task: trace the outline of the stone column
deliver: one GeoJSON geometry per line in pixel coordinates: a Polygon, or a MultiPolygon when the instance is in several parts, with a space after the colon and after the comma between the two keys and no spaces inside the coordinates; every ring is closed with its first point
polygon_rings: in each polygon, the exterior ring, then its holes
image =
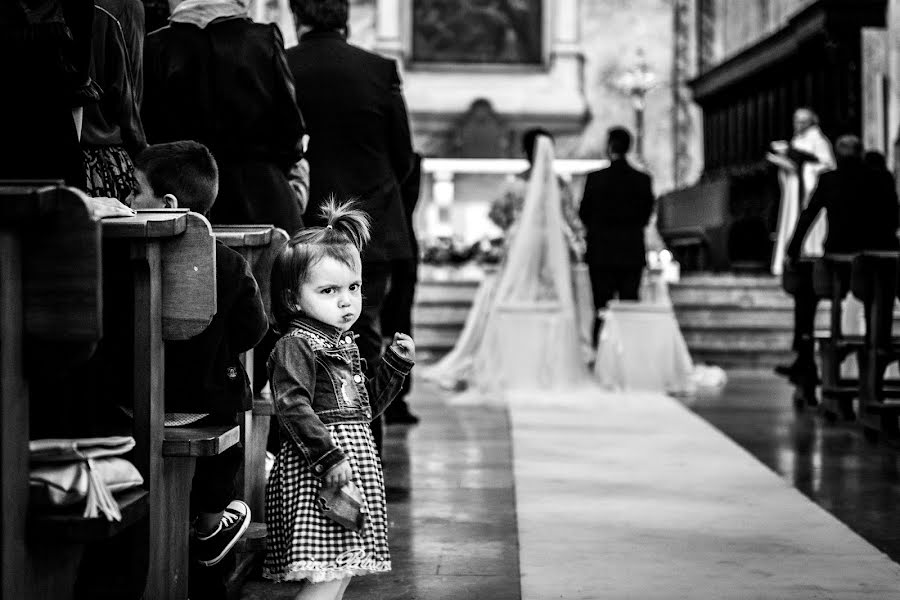
{"type": "Polygon", "coordinates": [[[397,59],[402,66],[405,56],[405,49],[403,32],[405,23],[404,15],[409,13],[411,9],[411,0],[376,0],[376,37],[374,50],[379,53],[397,59]]]}
{"type": "MultiPolygon", "coordinates": [[[[549,21],[552,25],[552,29],[548,37],[550,41],[550,56],[552,67],[559,69],[566,80],[577,79],[580,89],[582,72],[581,67],[583,58],[580,43],[579,15],[580,11],[579,0],[555,0],[543,4],[544,10],[552,11],[549,21]]],[[[544,23],[549,23],[545,17],[544,23]]]]}
{"type": "Polygon", "coordinates": [[[887,74],[888,96],[890,100],[888,107],[888,131],[891,138],[888,144],[890,152],[888,159],[888,165],[892,165],[896,168],[900,155],[898,148],[900,141],[900,93],[900,0],[890,0],[888,4],[886,26],[887,24],[887,74]]]}

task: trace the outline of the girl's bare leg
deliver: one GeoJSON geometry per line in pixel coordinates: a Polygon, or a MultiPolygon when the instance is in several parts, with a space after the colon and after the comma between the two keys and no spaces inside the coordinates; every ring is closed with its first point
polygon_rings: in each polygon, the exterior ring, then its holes
{"type": "Polygon", "coordinates": [[[314,583],[307,582],[297,596],[295,596],[295,600],[333,600],[338,597],[337,594],[343,593],[345,579],[340,579],[326,582],[314,583]]]}
{"type": "Polygon", "coordinates": [[[342,600],[345,592],[352,578],[350,576],[345,578],[341,579],[342,585],[334,599],[335,600],[342,600]]]}

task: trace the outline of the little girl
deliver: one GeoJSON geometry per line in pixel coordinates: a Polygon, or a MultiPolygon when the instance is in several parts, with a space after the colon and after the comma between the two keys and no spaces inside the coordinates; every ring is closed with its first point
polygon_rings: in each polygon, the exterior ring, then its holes
{"type": "Polygon", "coordinates": [[[370,380],[363,375],[359,353],[350,328],[360,315],[362,302],[360,251],[369,238],[368,216],[347,204],[337,205],[333,200],[325,204],[321,213],[328,225],[303,229],[290,240],[276,261],[272,274],[272,306],[283,337],[277,342],[268,362],[271,388],[283,439],[265,494],[269,544],[263,575],[277,581],[308,580],[296,599],[340,600],[352,576],[390,571],[391,565],[387,540],[385,498],[382,471],[369,425],[391,403],[413,365],[415,348],[411,337],[397,333],[370,380]],[[351,481],[361,493],[365,523],[357,532],[327,518],[318,499],[321,488],[340,488],[351,481]]]}

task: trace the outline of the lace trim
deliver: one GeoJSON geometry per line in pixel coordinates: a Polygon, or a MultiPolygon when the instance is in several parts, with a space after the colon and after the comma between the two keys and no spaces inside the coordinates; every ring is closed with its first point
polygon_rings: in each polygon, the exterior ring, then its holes
{"type": "Polygon", "coordinates": [[[283,582],[308,580],[312,583],[322,583],[355,576],[383,573],[391,571],[391,561],[385,561],[380,567],[364,568],[333,568],[311,569],[287,569],[283,571],[275,572],[264,568],[263,577],[279,583],[283,582]]]}

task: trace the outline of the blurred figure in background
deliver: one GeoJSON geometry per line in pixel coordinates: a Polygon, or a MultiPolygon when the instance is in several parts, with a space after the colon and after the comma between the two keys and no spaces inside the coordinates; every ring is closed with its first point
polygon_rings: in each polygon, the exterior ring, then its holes
{"type": "MultiPolygon", "coordinates": [[[[787,245],[793,234],[800,212],[805,209],[822,173],[834,168],[835,161],[830,143],[819,127],[817,114],[807,108],[798,108],[794,114],[794,136],[790,142],[776,141],[771,143],[771,152],[766,155],[767,160],[779,167],[779,180],[782,194],[780,204],[775,246],[772,261],[772,274],[781,275],[787,245]]],[[[822,247],[826,233],[825,218],[823,214],[813,226],[802,247],[804,256],[822,256],[822,247]]]]}
{"type": "MultiPolygon", "coordinates": [[[[412,253],[411,258],[399,258],[391,261],[390,285],[381,314],[382,334],[388,333],[391,338],[385,338],[389,345],[392,340],[393,332],[399,332],[412,336],[412,315],[416,289],[419,260],[419,248],[413,225],[413,215],[420,193],[422,154],[414,153],[412,170],[401,185],[401,193],[412,253]]],[[[419,422],[419,418],[411,412],[405,399],[411,390],[412,377],[408,376],[405,380],[400,392],[384,413],[386,424],[415,424],[419,422]]]]}
{"type": "MultiPolygon", "coordinates": [[[[821,212],[826,210],[827,234],[823,244],[823,252],[852,254],[867,250],[896,250],[900,247],[897,236],[898,220],[898,201],[893,179],[886,170],[874,170],[863,162],[862,144],[857,136],[846,135],[839,138],[835,145],[837,168],[822,175],[808,205],[799,215],[796,229],[787,248],[786,256],[787,268],[796,268],[805,242],[821,212]]],[[[797,355],[795,362],[788,367],[775,369],[778,373],[787,376],[791,381],[800,385],[812,386],[819,379],[814,358],[814,326],[817,298],[811,290],[803,294],[795,294],[794,348],[797,355]]]]}
{"type": "MultiPolygon", "coordinates": [[[[645,230],[654,211],[655,200],[652,189],[652,180],[649,175],[634,168],[627,162],[627,155],[631,147],[632,135],[621,126],[609,129],[606,150],[610,163],[608,167],[588,174],[579,213],[586,230],[587,251],[586,256],[593,292],[595,310],[600,311],[616,296],[621,300],[638,300],[643,271],[646,263],[645,230]]],[[[596,347],[600,324],[598,317],[594,324],[593,343],[596,347]]]]}

